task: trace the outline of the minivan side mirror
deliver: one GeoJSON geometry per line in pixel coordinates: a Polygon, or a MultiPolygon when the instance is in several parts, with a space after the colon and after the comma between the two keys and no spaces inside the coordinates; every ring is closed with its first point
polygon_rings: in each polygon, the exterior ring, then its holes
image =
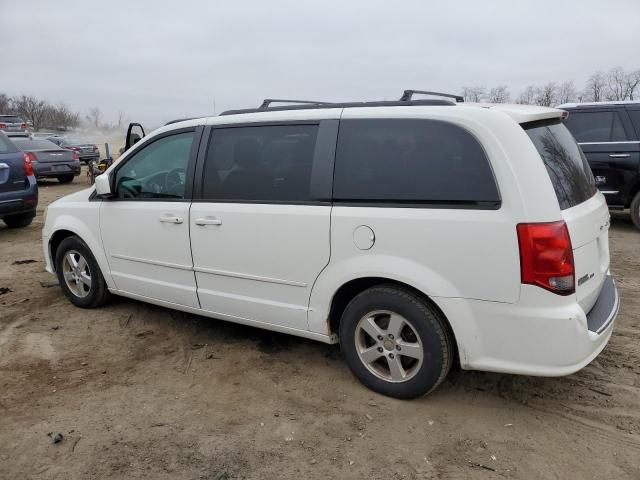
{"type": "Polygon", "coordinates": [[[96,192],[97,196],[105,198],[113,195],[111,187],[110,177],[108,173],[103,174],[99,175],[95,178],[95,184],[96,192]]]}

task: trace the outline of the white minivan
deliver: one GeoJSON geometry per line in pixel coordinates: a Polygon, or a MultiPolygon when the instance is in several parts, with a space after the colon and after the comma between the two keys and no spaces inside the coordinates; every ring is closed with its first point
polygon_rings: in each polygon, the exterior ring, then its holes
{"type": "Polygon", "coordinates": [[[43,233],[43,245],[48,271],[57,275],[64,294],[78,307],[98,307],[115,294],[178,310],[339,344],[354,376],[374,391],[400,398],[412,398],[431,391],[444,379],[454,363],[465,369],[547,376],[569,375],[595,359],[610,337],[620,302],[609,269],[609,216],[604,196],[598,192],[585,157],[562,121],[567,112],[550,108],[519,105],[465,104],[459,98],[414,100],[410,90],[398,101],[345,103],[295,102],[275,107],[269,99],[258,109],[225,112],[220,116],[179,121],[158,129],[136,143],[88,189],[64,197],[49,206],[43,233]]]}

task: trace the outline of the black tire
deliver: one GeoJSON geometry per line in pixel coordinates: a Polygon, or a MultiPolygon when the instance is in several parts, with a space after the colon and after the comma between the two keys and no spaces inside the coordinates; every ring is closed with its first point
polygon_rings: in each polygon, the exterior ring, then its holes
{"type": "Polygon", "coordinates": [[[31,224],[34,217],[34,213],[27,213],[21,214],[8,216],[3,219],[6,225],[10,228],[20,228],[25,227],[31,224]]]}
{"type": "Polygon", "coordinates": [[[106,283],[95,258],[86,244],[78,236],[71,236],[64,239],[60,244],[55,253],[55,264],[57,277],[60,285],[66,297],[75,305],[82,308],[96,308],[106,303],[112,297],[108,289],[106,283]],[[72,292],[65,280],[63,272],[63,262],[65,255],[71,251],[75,251],[82,255],[86,260],[90,274],[90,284],[88,292],[85,297],[81,297],[72,292]]]}
{"type": "Polygon", "coordinates": [[[58,181],[63,184],[72,182],[74,178],[74,175],[72,174],[68,174],[70,175],[65,175],[57,177],[58,181]]]}
{"type": "Polygon", "coordinates": [[[640,229],[640,192],[637,192],[630,205],[630,211],[631,219],[636,228],[640,229]]]}
{"type": "MultiPolygon", "coordinates": [[[[352,299],[342,315],[339,331],[341,349],[353,374],[368,388],[384,395],[402,399],[411,399],[431,392],[445,379],[453,363],[454,344],[445,318],[432,304],[412,292],[390,285],[381,285],[366,290],[352,299]],[[422,346],[422,363],[414,363],[412,376],[406,380],[395,382],[390,379],[386,380],[369,370],[372,365],[376,368],[381,363],[372,363],[368,367],[360,357],[358,344],[361,333],[358,324],[372,312],[387,311],[399,315],[408,323],[411,330],[403,330],[403,335],[410,333],[422,346]]],[[[381,368],[384,368],[384,362],[390,362],[386,357],[394,358],[392,351],[396,354],[399,362],[415,361],[407,356],[400,360],[403,354],[383,347],[378,343],[377,351],[384,352],[376,362],[383,362],[381,368]]]]}

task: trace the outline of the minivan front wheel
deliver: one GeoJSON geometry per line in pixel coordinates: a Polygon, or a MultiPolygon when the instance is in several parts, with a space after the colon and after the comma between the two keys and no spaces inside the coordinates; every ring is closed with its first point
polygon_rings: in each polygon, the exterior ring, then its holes
{"type": "Polygon", "coordinates": [[[61,287],[65,295],[74,305],[84,308],[95,308],[105,303],[111,297],[108,289],[95,258],[85,243],[75,235],[62,240],[56,252],[55,257],[56,274],[61,287]]]}
{"type": "Polygon", "coordinates": [[[364,385],[382,394],[403,399],[414,398],[432,391],[444,380],[453,362],[453,342],[444,318],[434,306],[413,293],[394,286],[380,286],[368,289],[356,296],[345,309],[340,324],[340,342],[343,353],[352,372],[364,385]]]}

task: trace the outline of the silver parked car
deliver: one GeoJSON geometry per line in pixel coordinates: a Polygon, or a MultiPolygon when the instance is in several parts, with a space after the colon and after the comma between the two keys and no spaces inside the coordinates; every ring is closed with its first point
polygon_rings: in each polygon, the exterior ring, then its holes
{"type": "Polygon", "coordinates": [[[18,136],[29,137],[30,135],[27,124],[24,120],[19,117],[15,115],[0,115],[0,130],[7,134],[9,136],[18,136]]]}

